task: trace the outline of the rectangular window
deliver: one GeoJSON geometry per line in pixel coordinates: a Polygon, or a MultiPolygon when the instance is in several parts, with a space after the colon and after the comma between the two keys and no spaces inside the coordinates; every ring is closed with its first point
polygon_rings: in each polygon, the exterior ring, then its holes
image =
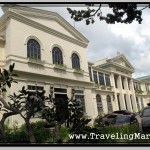
{"type": "Polygon", "coordinates": [[[138,111],[140,110],[140,105],[139,104],[138,97],[136,97],[136,100],[138,111]]]}
{"type": "Polygon", "coordinates": [[[138,85],[138,90],[141,90],[141,86],[139,82],[138,85]]]}
{"type": "Polygon", "coordinates": [[[93,71],[94,82],[97,84],[98,83],[97,72],[95,71],[93,71]]]}
{"type": "Polygon", "coordinates": [[[128,84],[128,88],[130,91],[130,79],[127,79],[128,84]]]}
{"type": "Polygon", "coordinates": [[[124,98],[126,110],[128,109],[126,98],[126,94],[124,94],[124,98]]]}
{"type": "Polygon", "coordinates": [[[118,77],[117,76],[114,76],[115,86],[117,89],[118,87],[117,83],[118,77]]]}
{"type": "Polygon", "coordinates": [[[110,76],[107,74],[105,74],[105,78],[106,84],[107,86],[111,86],[110,80],[110,76]]]}
{"type": "Polygon", "coordinates": [[[122,87],[124,90],[124,78],[121,78],[122,83],[122,87]]]}
{"type": "Polygon", "coordinates": [[[37,91],[35,90],[39,91],[43,91],[44,89],[44,87],[40,86],[38,86],[28,85],[28,90],[32,90],[37,91]]]}
{"type": "Polygon", "coordinates": [[[132,111],[134,111],[133,106],[132,95],[130,95],[130,99],[131,103],[132,111]]]}
{"type": "Polygon", "coordinates": [[[121,110],[120,97],[120,96],[121,95],[117,94],[118,106],[119,110],[121,110]]]}
{"type": "Polygon", "coordinates": [[[63,93],[67,93],[67,89],[58,88],[54,88],[54,92],[63,93]]]}
{"type": "Polygon", "coordinates": [[[94,81],[92,79],[92,73],[91,69],[93,68],[89,67],[89,71],[90,81],[94,81]]]}
{"type": "Polygon", "coordinates": [[[147,91],[149,91],[149,85],[145,83],[146,92],[147,91]]]}
{"type": "Polygon", "coordinates": [[[82,108],[84,113],[86,113],[85,104],[85,102],[84,95],[75,95],[76,102],[77,100],[80,104],[81,108],[82,108]]]}
{"type": "Polygon", "coordinates": [[[100,85],[105,85],[104,78],[104,74],[99,72],[98,71],[99,81],[100,85]]]}
{"type": "Polygon", "coordinates": [[[82,90],[75,90],[75,93],[82,94],[84,94],[84,91],[82,90]]]}
{"type": "Polygon", "coordinates": [[[144,108],[144,104],[142,96],[141,98],[141,104],[142,110],[144,108]]]}

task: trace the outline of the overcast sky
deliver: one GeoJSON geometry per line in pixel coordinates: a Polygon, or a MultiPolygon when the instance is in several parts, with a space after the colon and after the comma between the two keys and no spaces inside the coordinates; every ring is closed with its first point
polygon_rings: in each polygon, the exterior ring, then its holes
{"type": "MultiPolygon", "coordinates": [[[[85,25],[85,22],[75,22],[74,24],[74,21],[70,19],[70,16],[66,9],[66,7],[41,7],[41,9],[44,9],[52,11],[57,12],[63,17],[72,25],[86,37],[90,42],[87,49],[88,56],[88,60],[93,62],[94,61],[105,58],[111,58],[117,55],[117,52],[123,53],[133,66],[135,68],[135,72],[132,77],[139,77],[143,76],[150,75],[150,18],[149,13],[150,15],[150,9],[144,10],[143,13],[143,20],[142,24],[138,24],[138,22],[134,22],[131,24],[117,24],[111,25],[104,23],[106,22],[100,22],[97,18],[95,23],[91,25],[85,25]]],[[[105,7],[104,6],[103,10],[105,13],[108,9],[109,8],[105,7]]],[[[74,9],[79,9],[79,7],[74,7],[74,9]]],[[[2,15],[2,11],[0,9],[0,15],[2,15]]]]}

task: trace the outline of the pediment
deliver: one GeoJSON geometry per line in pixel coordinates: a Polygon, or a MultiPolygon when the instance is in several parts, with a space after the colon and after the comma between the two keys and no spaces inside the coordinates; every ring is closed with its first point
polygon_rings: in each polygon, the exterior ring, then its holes
{"type": "Polygon", "coordinates": [[[135,69],[134,68],[124,55],[120,55],[111,59],[111,62],[115,62],[114,63],[119,65],[120,66],[131,69],[135,69]]]}
{"type": "Polygon", "coordinates": [[[27,7],[24,6],[24,7],[18,5],[14,6],[16,7],[8,5],[4,5],[2,8],[4,12],[8,11],[12,11],[12,12],[20,15],[20,17],[24,17],[44,26],[58,32],[71,38],[87,44],[88,44],[89,40],[85,37],[70,24],[62,17],[57,13],[40,9],[33,8],[27,7]]]}

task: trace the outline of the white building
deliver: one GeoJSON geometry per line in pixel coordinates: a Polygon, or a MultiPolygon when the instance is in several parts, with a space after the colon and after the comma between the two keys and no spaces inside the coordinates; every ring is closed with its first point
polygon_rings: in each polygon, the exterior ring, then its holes
{"type": "MultiPolygon", "coordinates": [[[[57,13],[38,9],[18,6],[13,7],[10,5],[1,8],[5,12],[0,19],[0,68],[8,68],[10,64],[15,63],[15,72],[19,75],[18,84],[14,83],[10,89],[7,89],[7,95],[4,95],[5,99],[8,100],[7,96],[16,92],[16,93],[24,86],[30,90],[45,90],[47,95],[49,94],[52,88],[54,91],[54,97],[59,99],[60,103],[66,96],[71,97],[73,88],[75,91],[75,98],[81,100],[82,105],[85,109],[85,113],[94,119],[99,113],[106,113],[120,109],[127,109],[131,111],[138,111],[146,105],[150,98],[149,91],[150,78],[146,79],[138,80],[132,78],[132,73],[134,72],[134,68],[122,53],[111,59],[105,59],[95,62],[88,62],[86,49],[88,45],[89,40],[79,32],[57,13]],[[145,92],[138,91],[134,89],[140,89],[145,92]]],[[[17,119],[16,115],[12,120],[12,122],[17,119]]]]}

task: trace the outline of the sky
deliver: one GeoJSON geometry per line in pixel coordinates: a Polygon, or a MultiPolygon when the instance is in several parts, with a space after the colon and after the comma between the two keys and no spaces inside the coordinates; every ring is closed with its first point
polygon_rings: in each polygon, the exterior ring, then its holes
{"type": "MultiPolygon", "coordinates": [[[[63,17],[73,26],[80,32],[90,41],[88,47],[87,46],[88,61],[94,62],[95,61],[106,58],[111,58],[115,56],[117,56],[117,52],[124,54],[125,56],[129,61],[135,69],[135,73],[133,75],[134,78],[138,78],[138,77],[150,75],[150,18],[149,13],[150,15],[150,9],[147,9],[143,11],[143,15],[142,16],[143,20],[141,25],[135,21],[131,24],[122,24],[120,23],[111,25],[99,20],[98,18],[95,19],[95,23],[90,25],[86,25],[84,21],[80,22],[75,22],[71,19],[66,7],[56,7],[52,6],[54,7],[40,7],[40,9],[45,9],[50,11],[57,12],[63,17]]],[[[106,6],[102,8],[103,13],[105,13],[109,10],[106,6]]],[[[75,9],[83,9],[83,7],[72,7],[75,9]]],[[[0,16],[3,14],[1,8],[0,10],[0,16]]]]}

